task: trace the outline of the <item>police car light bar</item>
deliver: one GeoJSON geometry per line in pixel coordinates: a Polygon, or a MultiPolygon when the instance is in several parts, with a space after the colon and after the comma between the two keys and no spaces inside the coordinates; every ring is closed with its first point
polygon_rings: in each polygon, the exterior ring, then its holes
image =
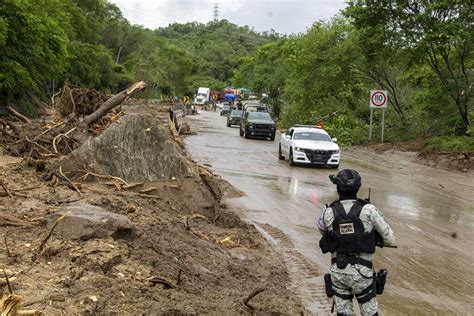
{"type": "Polygon", "coordinates": [[[323,124],[322,123],[318,123],[315,125],[310,125],[296,124],[292,126],[294,127],[298,127],[315,128],[321,129],[323,128],[323,124]]]}

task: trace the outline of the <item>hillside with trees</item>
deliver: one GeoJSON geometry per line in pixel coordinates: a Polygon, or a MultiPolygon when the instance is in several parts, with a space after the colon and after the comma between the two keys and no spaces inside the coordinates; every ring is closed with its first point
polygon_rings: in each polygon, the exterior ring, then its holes
{"type": "MultiPolygon", "coordinates": [[[[344,144],[355,144],[367,141],[369,119],[368,96],[371,89],[381,89],[389,91],[389,106],[386,119],[388,141],[409,140],[421,137],[435,137],[426,142],[426,146],[446,150],[474,149],[472,119],[474,114],[472,104],[473,66],[474,59],[472,51],[474,10],[469,2],[455,2],[438,0],[427,3],[382,1],[352,1],[342,13],[328,22],[316,22],[306,34],[280,39],[278,44],[272,43],[259,47],[255,54],[244,58],[241,67],[234,73],[233,82],[237,85],[247,85],[260,92],[270,92],[270,102],[281,108],[281,118],[285,127],[297,123],[314,123],[322,120],[328,129],[344,144]]],[[[380,112],[376,111],[375,132],[380,130],[380,112]]]]}
{"type": "MultiPolygon", "coordinates": [[[[352,1],[340,15],[327,22],[317,22],[304,34],[285,36],[272,32],[257,33],[247,26],[238,26],[225,20],[198,23],[174,24],[155,30],[129,24],[118,7],[104,0],[57,0],[21,1],[5,0],[0,6],[0,115],[6,105],[13,105],[30,114],[34,113],[66,83],[111,93],[120,90],[137,81],[144,80],[149,86],[139,97],[155,98],[192,94],[199,85],[220,89],[231,83],[249,88],[258,93],[267,93],[271,104],[285,126],[297,123],[314,123],[320,120],[344,144],[366,143],[369,123],[368,94],[373,88],[389,91],[389,106],[386,119],[388,141],[408,140],[423,137],[436,137],[428,145],[450,150],[473,147],[472,111],[473,59],[473,9],[470,3],[439,0],[428,2],[352,1]]],[[[380,111],[375,111],[375,137],[379,137],[380,111]]]]}
{"type": "Polygon", "coordinates": [[[131,25],[123,16],[118,7],[104,0],[59,0],[19,1],[7,0],[0,3],[0,49],[3,53],[0,60],[0,106],[14,105],[31,114],[37,111],[41,103],[49,100],[64,83],[110,92],[120,90],[137,81],[144,80],[149,87],[140,96],[154,98],[190,94],[200,85],[221,88],[228,84],[230,76],[242,57],[254,52],[257,46],[272,41],[277,35],[259,34],[246,27],[240,27],[227,21],[212,21],[205,25],[196,23],[176,24],[153,31],[137,25],[131,25]]]}
{"type": "Polygon", "coordinates": [[[159,36],[165,38],[188,53],[192,61],[192,66],[191,75],[188,79],[189,85],[195,87],[202,86],[209,87],[213,89],[222,89],[230,83],[230,79],[234,70],[240,65],[240,59],[254,53],[257,47],[270,42],[278,38],[278,34],[259,34],[253,31],[247,26],[241,27],[224,20],[218,21],[212,21],[206,24],[201,24],[196,22],[184,24],[172,24],[165,28],[160,28],[156,32],[159,36]]]}

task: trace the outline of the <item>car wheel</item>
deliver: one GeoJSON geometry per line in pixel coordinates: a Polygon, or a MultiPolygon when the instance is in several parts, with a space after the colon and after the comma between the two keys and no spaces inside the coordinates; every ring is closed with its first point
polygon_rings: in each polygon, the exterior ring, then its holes
{"type": "Polygon", "coordinates": [[[281,145],[279,145],[279,147],[278,156],[279,160],[284,160],[285,158],[282,154],[281,145]]]}
{"type": "Polygon", "coordinates": [[[271,141],[274,141],[275,139],[275,134],[273,134],[270,138],[271,141]]]}
{"type": "Polygon", "coordinates": [[[294,166],[295,164],[293,160],[293,152],[291,148],[290,147],[289,158],[289,164],[290,166],[294,166]]]}
{"type": "Polygon", "coordinates": [[[231,127],[231,124],[227,123],[227,127],[231,127]]]}
{"type": "Polygon", "coordinates": [[[244,131],[244,138],[248,139],[249,137],[248,131],[246,128],[244,131]]]}

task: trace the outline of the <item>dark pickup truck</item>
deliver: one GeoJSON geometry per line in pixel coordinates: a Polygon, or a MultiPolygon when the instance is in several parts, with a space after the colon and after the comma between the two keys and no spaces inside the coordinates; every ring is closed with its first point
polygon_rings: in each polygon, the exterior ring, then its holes
{"type": "Polygon", "coordinates": [[[240,136],[247,138],[269,138],[273,141],[275,137],[276,128],[275,130],[275,124],[271,117],[269,113],[261,112],[248,112],[244,114],[241,120],[240,127],[240,136]]]}
{"type": "Polygon", "coordinates": [[[227,117],[227,127],[229,127],[232,125],[240,125],[241,120],[242,112],[241,110],[232,110],[230,114],[227,117]]]}

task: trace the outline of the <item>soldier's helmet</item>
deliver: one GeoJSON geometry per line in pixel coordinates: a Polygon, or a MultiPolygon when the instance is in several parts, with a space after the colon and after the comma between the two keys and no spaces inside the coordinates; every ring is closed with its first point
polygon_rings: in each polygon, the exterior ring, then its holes
{"type": "Polygon", "coordinates": [[[337,184],[338,191],[343,192],[358,192],[361,186],[361,178],[358,172],[352,169],[343,169],[336,175],[330,175],[329,177],[332,183],[337,184]]]}

